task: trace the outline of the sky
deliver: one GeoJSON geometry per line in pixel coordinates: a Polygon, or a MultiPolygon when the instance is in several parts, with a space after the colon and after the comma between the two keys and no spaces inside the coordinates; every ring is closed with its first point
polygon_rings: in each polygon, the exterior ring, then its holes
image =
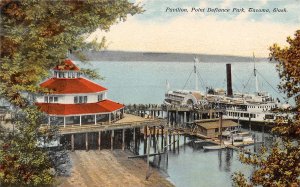
{"type": "Polygon", "coordinates": [[[136,51],[159,52],[193,53],[202,54],[234,55],[237,56],[251,56],[253,52],[258,57],[268,57],[269,53],[268,48],[274,43],[285,45],[287,36],[293,36],[296,30],[300,29],[300,0],[131,0],[131,2],[138,3],[143,6],[145,12],[142,14],[131,16],[125,21],[112,26],[109,32],[105,32],[98,30],[90,35],[87,40],[90,41],[96,38],[100,41],[103,36],[106,37],[108,46],[107,50],[136,51]],[[230,9],[228,13],[220,12],[219,13],[207,12],[208,8],[230,9]],[[248,12],[249,8],[260,9],[269,9],[271,12],[248,12]],[[175,12],[166,11],[168,8],[173,9],[179,8],[188,10],[188,12],[175,12]],[[192,7],[197,8],[205,8],[204,12],[191,12],[192,7]],[[244,8],[246,12],[232,12],[233,8],[244,8]],[[274,8],[284,9],[288,12],[273,12],[274,8]]]}

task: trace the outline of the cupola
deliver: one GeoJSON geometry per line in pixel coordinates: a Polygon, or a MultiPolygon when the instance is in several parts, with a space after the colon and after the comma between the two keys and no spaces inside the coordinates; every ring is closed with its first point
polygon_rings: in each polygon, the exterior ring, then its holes
{"type": "Polygon", "coordinates": [[[69,79],[80,78],[81,74],[80,70],[71,60],[67,59],[65,60],[64,60],[62,64],[58,65],[57,66],[53,68],[53,76],[54,78],[65,79],[69,79]]]}

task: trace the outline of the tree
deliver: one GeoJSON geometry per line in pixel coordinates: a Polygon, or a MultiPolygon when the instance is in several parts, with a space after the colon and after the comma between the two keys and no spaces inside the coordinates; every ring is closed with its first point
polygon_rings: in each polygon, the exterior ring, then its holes
{"type": "Polygon", "coordinates": [[[293,116],[286,121],[286,119],[278,119],[275,125],[272,129],[272,133],[279,138],[269,150],[265,147],[262,147],[259,154],[248,158],[241,154],[240,159],[242,162],[256,167],[256,169],[253,173],[249,181],[246,180],[244,175],[239,172],[234,174],[233,181],[235,186],[252,186],[256,185],[269,186],[300,186],[300,94],[300,29],[295,34],[294,38],[288,37],[287,40],[289,46],[283,48],[276,44],[270,47],[270,59],[278,61],[277,69],[279,73],[279,77],[281,78],[281,83],[278,88],[285,93],[290,98],[294,98],[296,105],[295,109],[286,109],[283,113],[293,113],[293,116]]]}
{"type": "MultiPolygon", "coordinates": [[[[14,108],[19,111],[16,120],[12,122],[17,125],[14,133],[7,129],[0,129],[0,185],[4,184],[21,186],[26,185],[33,186],[49,184],[53,182],[53,173],[49,172],[52,166],[48,156],[47,150],[43,149],[38,146],[38,140],[42,137],[47,137],[48,142],[52,139],[52,135],[55,129],[45,129],[41,130],[40,126],[42,117],[37,108],[32,106],[32,102],[28,99],[27,95],[45,92],[38,85],[49,73],[49,69],[59,64],[66,58],[68,53],[71,52],[81,57],[81,52],[96,45],[100,48],[104,46],[105,38],[97,45],[94,41],[90,44],[85,43],[85,38],[92,32],[99,28],[105,31],[109,31],[110,26],[120,21],[125,21],[129,13],[132,15],[143,12],[141,7],[125,0],[80,0],[60,1],[26,0],[21,1],[9,0],[0,1],[1,36],[0,67],[0,99],[3,98],[11,103],[14,108]]],[[[84,70],[84,72],[93,77],[99,77],[91,70],[84,70]]]]}
{"type": "Polygon", "coordinates": [[[46,150],[41,146],[37,146],[40,142],[41,137],[45,137],[45,143],[49,143],[49,141],[54,139],[50,136],[55,136],[56,131],[51,127],[51,131],[45,130],[39,130],[40,125],[44,119],[44,117],[35,106],[31,106],[17,113],[13,122],[16,126],[17,131],[5,131],[0,138],[1,143],[0,156],[0,184],[5,185],[10,185],[12,184],[20,186],[27,185],[34,186],[52,184],[54,175],[51,171],[52,166],[46,150]]]}
{"type": "MultiPolygon", "coordinates": [[[[63,61],[67,56],[68,50],[78,54],[89,46],[83,41],[87,36],[98,28],[108,31],[111,25],[119,21],[125,21],[128,14],[132,15],[142,12],[141,7],[125,0],[114,0],[60,1],[28,0],[24,1],[4,0],[0,2],[1,18],[1,31],[0,35],[1,39],[0,70],[0,95],[16,106],[22,107],[27,105],[26,98],[22,97],[21,92],[37,92],[41,91],[37,84],[48,75],[48,70],[63,61]]],[[[102,41],[99,45],[104,46],[102,41]]]]}

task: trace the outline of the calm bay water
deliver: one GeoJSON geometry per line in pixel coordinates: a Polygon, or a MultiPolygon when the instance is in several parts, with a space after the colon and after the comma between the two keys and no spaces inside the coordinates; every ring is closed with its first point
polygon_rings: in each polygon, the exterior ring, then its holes
{"type": "MultiPolygon", "coordinates": [[[[142,103],[146,104],[150,103],[155,104],[161,104],[164,98],[164,94],[166,90],[166,80],[170,83],[171,89],[183,89],[186,84],[185,89],[195,89],[195,80],[193,74],[187,82],[187,80],[190,74],[193,70],[193,62],[189,63],[171,62],[91,62],[91,65],[85,65],[85,67],[95,69],[106,79],[97,82],[109,89],[108,98],[125,104],[142,103]]],[[[161,171],[167,175],[169,180],[177,186],[182,187],[186,186],[193,187],[203,186],[208,187],[220,186],[224,187],[231,186],[232,181],[231,176],[236,171],[243,171],[248,177],[253,169],[252,167],[241,164],[238,160],[238,152],[230,150],[210,151],[206,152],[200,147],[190,143],[183,146],[183,136],[181,138],[179,153],[171,151],[168,154],[168,164],[161,164],[161,171]]],[[[201,63],[196,66],[200,75],[199,86],[200,90],[204,92],[206,87],[221,88],[226,88],[226,63],[201,63]]],[[[232,68],[233,90],[241,92],[251,92],[255,91],[255,80],[253,74],[253,63],[232,63],[232,68]]],[[[255,64],[259,74],[259,86],[261,90],[267,91],[275,97],[282,98],[274,89],[279,82],[279,78],[274,64],[265,62],[255,64]]],[[[255,132],[260,137],[261,133],[255,132]]],[[[248,147],[248,149],[253,149],[253,147],[248,147]]],[[[139,150],[143,150],[142,146],[139,150]]]]}
{"type": "MultiPolygon", "coordinates": [[[[95,81],[109,89],[108,97],[119,102],[127,104],[138,103],[146,103],[161,104],[164,98],[164,94],[166,90],[166,81],[169,82],[171,89],[183,89],[185,84],[186,85],[185,89],[195,89],[195,78],[193,73],[188,81],[187,81],[190,74],[193,70],[193,62],[190,63],[186,62],[181,63],[179,62],[95,62],[95,61],[90,64],[85,66],[97,70],[105,79],[101,81],[95,81]]],[[[226,63],[198,63],[197,70],[199,73],[199,89],[205,93],[206,87],[221,88],[226,88],[226,63]]],[[[253,74],[253,63],[232,63],[232,70],[233,90],[241,92],[251,92],[255,91],[255,80],[253,74]]],[[[258,71],[259,86],[260,90],[269,91],[274,97],[283,98],[272,89],[278,85],[279,81],[278,73],[276,71],[275,64],[267,62],[256,63],[256,67],[258,71]],[[262,73],[263,77],[260,76],[262,73]]]]}

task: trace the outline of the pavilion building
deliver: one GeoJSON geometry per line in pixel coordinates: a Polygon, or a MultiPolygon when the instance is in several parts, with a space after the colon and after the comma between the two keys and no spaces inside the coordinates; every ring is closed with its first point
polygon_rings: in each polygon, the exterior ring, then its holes
{"type": "Polygon", "coordinates": [[[64,127],[72,125],[86,125],[91,124],[98,125],[111,123],[122,118],[124,111],[124,105],[107,99],[107,89],[96,83],[91,81],[83,76],[80,70],[72,61],[67,59],[62,65],[58,65],[53,70],[53,76],[40,84],[41,87],[49,90],[49,93],[37,96],[36,100],[36,104],[40,109],[48,115],[48,124],[51,125],[56,124],[63,125],[64,127]]]}

